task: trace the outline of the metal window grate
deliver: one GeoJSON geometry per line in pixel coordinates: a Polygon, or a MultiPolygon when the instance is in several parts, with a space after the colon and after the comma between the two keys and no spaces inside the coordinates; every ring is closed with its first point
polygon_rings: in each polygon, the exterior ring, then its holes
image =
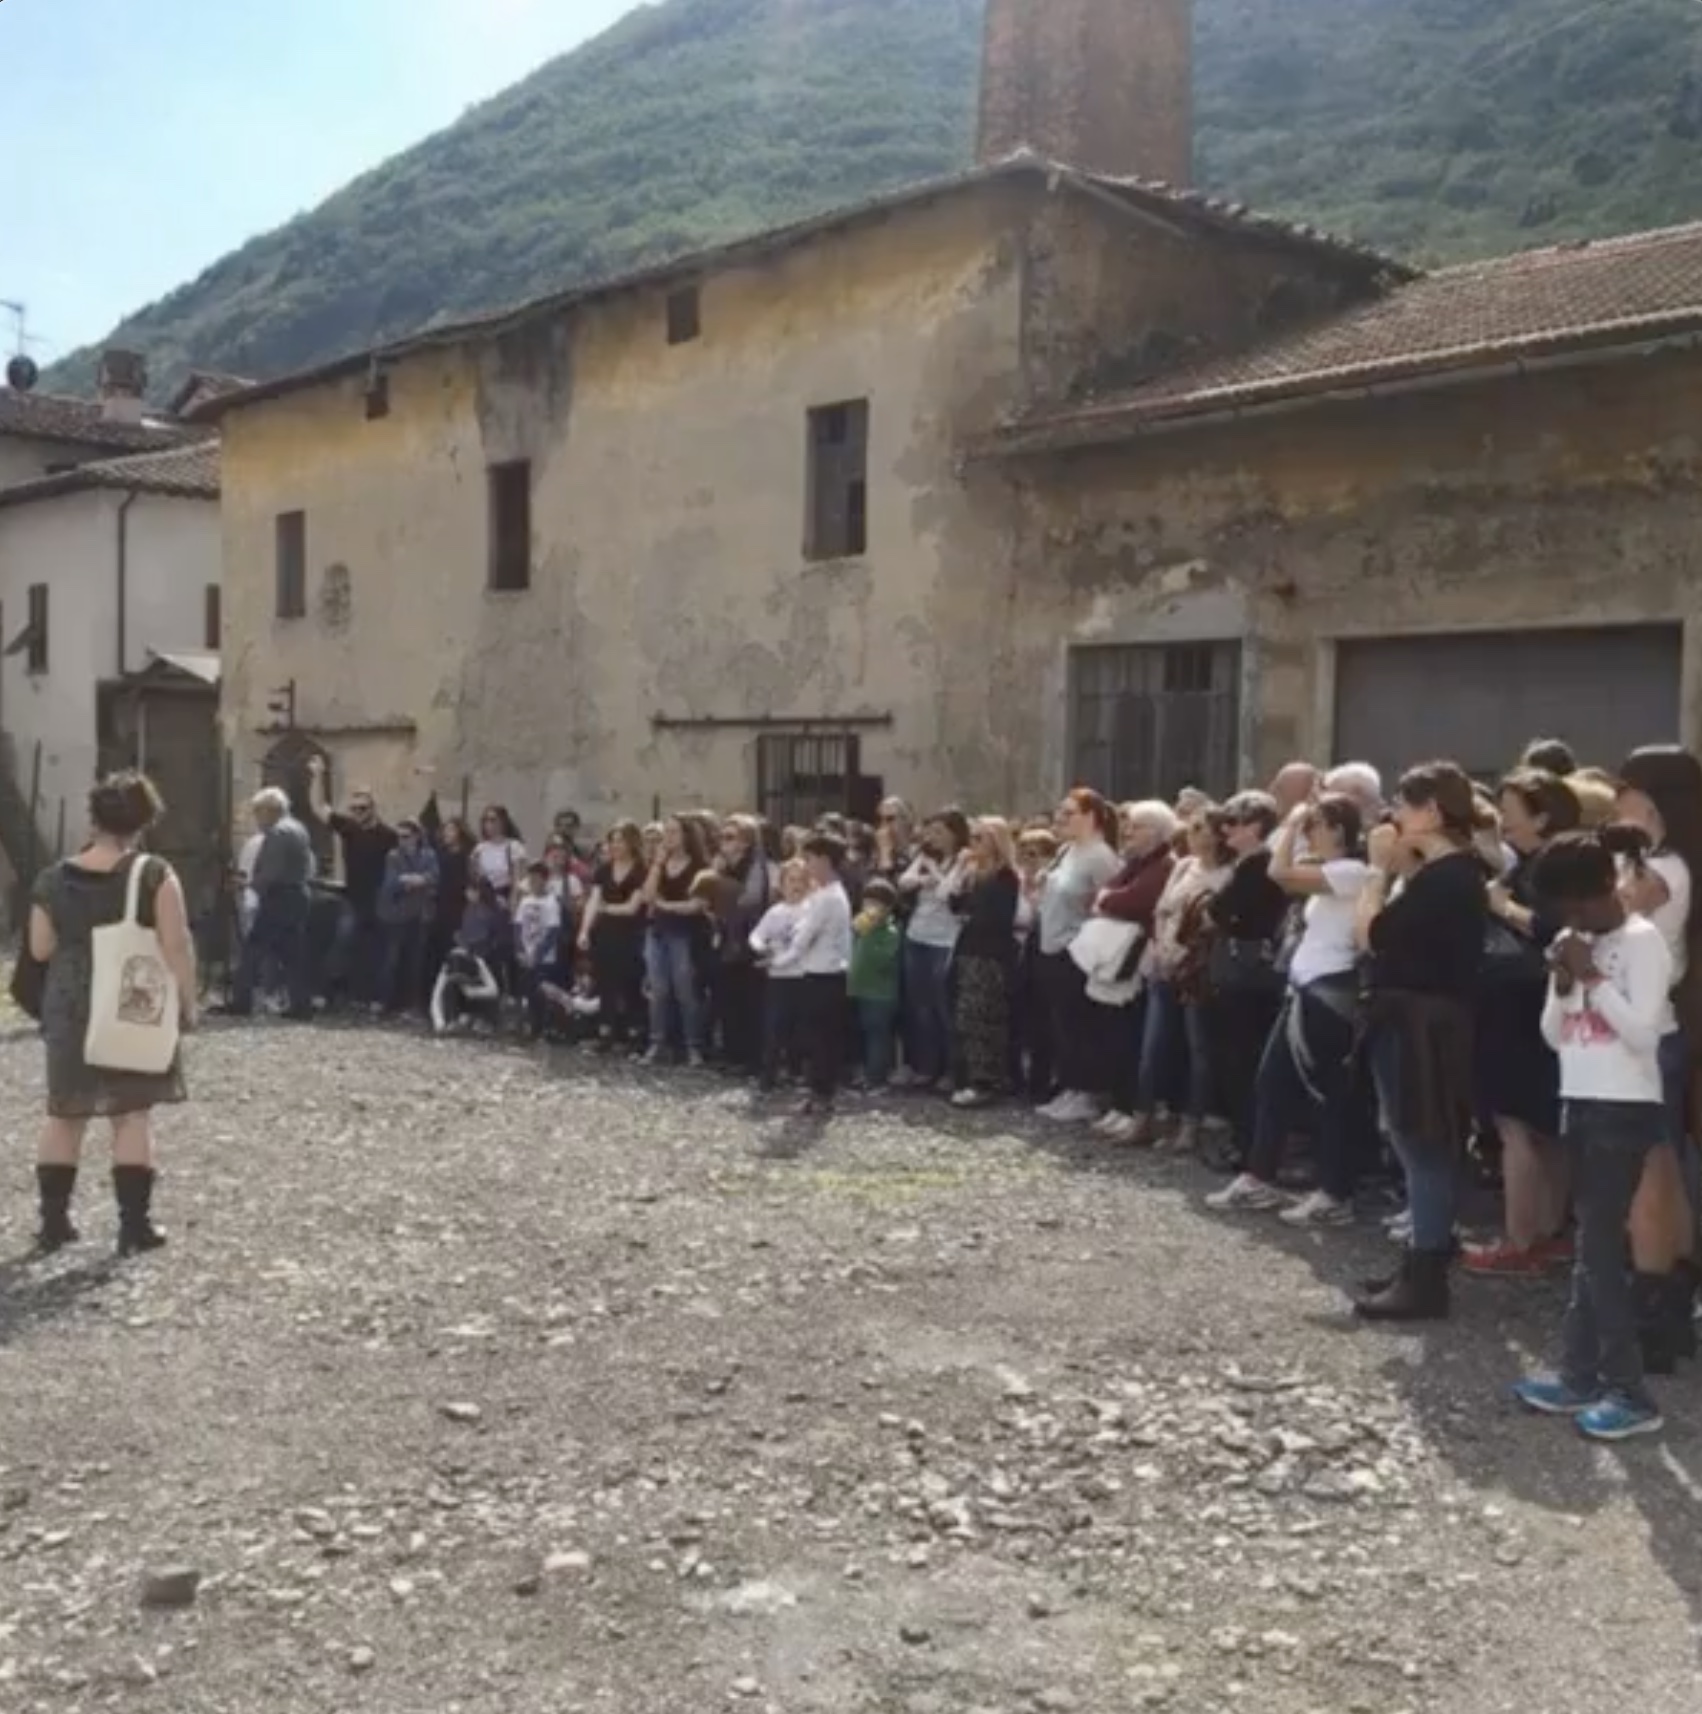
{"type": "Polygon", "coordinates": [[[1095,788],[1114,800],[1156,796],[1169,798],[1191,784],[1221,797],[1236,788],[1241,647],[1233,642],[1081,648],[1072,652],[1070,673],[1074,782],[1095,788]]]}
{"type": "Polygon", "coordinates": [[[777,733],[760,735],[757,742],[757,809],[774,827],[810,826],[827,814],[853,815],[860,808],[860,737],[854,733],[796,734],[777,733]]]}

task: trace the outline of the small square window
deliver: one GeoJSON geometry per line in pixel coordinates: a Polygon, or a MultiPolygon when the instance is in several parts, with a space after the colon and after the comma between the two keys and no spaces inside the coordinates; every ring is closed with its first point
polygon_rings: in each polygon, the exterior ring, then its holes
{"type": "Polygon", "coordinates": [[[679,345],[696,340],[701,334],[701,308],[699,287],[691,286],[674,291],[668,295],[666,306],[667,337],[669,345],[679,345]]]}

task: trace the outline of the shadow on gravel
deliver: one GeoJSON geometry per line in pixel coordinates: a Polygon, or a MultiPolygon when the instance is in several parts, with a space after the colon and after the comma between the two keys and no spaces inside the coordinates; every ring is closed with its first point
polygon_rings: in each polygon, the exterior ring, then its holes
{"type": "Polygon", "coordinates": [[[88,1265],[52,1271],[41,1261],[22,1259],[0,1264],[0,1350],[73,1311],[110,1285],[118,1264],[111,1258],[88,1265]]]}

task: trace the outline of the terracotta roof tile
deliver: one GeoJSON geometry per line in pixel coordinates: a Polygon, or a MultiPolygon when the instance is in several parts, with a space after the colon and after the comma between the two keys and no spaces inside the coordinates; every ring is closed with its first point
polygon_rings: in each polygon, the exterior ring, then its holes
{"type": "Polygon", "coordinates": [[[0,387],[0,433],[69,442],[121,451],[163,447],[182,443],[199,432],[190,425],[149,420],[138,424],[107,421],[98,401],[0,387]]]}
{"type": "Polygon", "coordinates": [[[1457,373],[1518,359],[1702,329],[1702,222],[1620,238],[1583,242],[1452,267],[1419,277],[1351,310],[1236,353],[1193,363],[1122,393],[1067,412],[1046,413],[1010,426],[1004,438],[1009,446],[1065,444],[1226,411],[1414,378],[1457,373]]]}
{"type": "Polygon", "coordinates": [[[220,449],[216,439],[204,438],[189,444],[115,459],[91,462],[67,471],[0,489],[0,509],[27,502],[97,488],[199,499],[217,499],[220,492],[220,449]]]}

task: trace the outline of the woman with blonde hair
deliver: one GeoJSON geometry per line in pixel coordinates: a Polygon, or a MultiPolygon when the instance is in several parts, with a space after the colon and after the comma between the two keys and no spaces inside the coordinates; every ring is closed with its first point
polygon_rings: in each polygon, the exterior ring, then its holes
{"type": "Polygon", "coordinates": [[[983,817],[972,823],[963,880],[949,895],[949,906],[961,922],[952,965],[953,1105],[962,1108],[985,1105],[1004,1086],[1009,1064],[1011,1000],[1017,965],[1016,919],[1021,889],[1011,828],[1001,817],[983,817]]]}
{"type": "Polygon", "coordinates": [[[1591,767],[1581,769],[1565,778],[1564,782],[1577,802],[1579,810],[1579,826],[1588,832],[1598,829],[1615,819],[1617,812],[1618,782],[1603,770],[1591,767]]]}

